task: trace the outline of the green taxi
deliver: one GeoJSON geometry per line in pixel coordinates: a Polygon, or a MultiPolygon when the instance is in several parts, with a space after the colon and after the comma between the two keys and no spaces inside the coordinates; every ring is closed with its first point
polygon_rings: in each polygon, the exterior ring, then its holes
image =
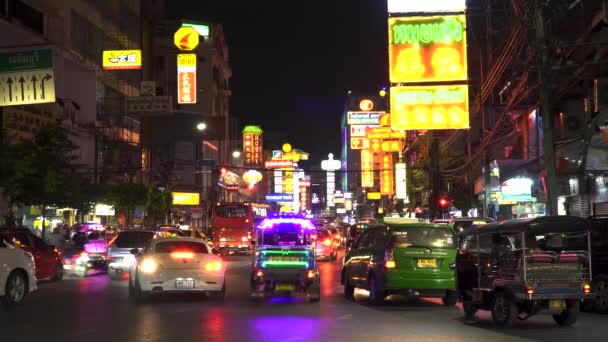
{"type": "Polygon", "coordinates": [[[381,223],[369,226],[357,239],[345,256],[341,279],[344,289],[345,298],[353,299],[355,287],[362,288],[370,292],[369,300],[370,304],[381,304],[387,296],[392,294],[408,296],[441,298],[446,306],[454,306],[457,301],[457,294],[455,290],[455,270],[456,240],[453,230],[446,225],[415,223],[381,223]]]}

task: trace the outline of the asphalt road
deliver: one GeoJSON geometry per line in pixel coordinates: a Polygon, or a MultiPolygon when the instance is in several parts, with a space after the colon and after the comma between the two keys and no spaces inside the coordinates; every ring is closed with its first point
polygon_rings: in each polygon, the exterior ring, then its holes
{"type": "Polygon", "coordinates": [[[302,341],[519,341],[605,341],[608,334],[608,316],[583,313],[574,327],[559,328],[549,316],[539,316],[517,323],[515,327],[507,330],[495,328],[488,314],[482,313],[478,324],[470,326],[464,325],[460,308],[446,308],[438,301],[428,300],[408,301],[394,297],[386,306],[372,307],[365,304],[366,295],[362,290],[356,293],[357,303],[346,301],[342,296],[342,288],[339,282],[339,262],[321,262],[322,298],[321,303],[308,303],[298,299],[278,298],[256,303],[250,301],[248,295],[249,257],[228,257],[227,297],[224,303],[213,302],[200,297],[185,296],[160,298],[141,304],[130,303],[127,296],[127,280],[113,281],[104,275],[85,278],[68,278],[58,283],[41,283],[38,291],[28,297],[25,305],[10,312],[0,310],[0,341],[108,341],[279,341],[283,342],[302,341]]]}

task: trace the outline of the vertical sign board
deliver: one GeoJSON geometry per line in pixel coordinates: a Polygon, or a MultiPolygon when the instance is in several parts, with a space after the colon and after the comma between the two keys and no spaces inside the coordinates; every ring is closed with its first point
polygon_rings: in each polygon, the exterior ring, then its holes
{"type": "Polygon", "coordinates": [[[196,69],[196,54],[177,54],[177,73],[178,71],[177,84],[178,88],[177,92],[179,104],[194,104],[197,102],[196,69]]]}
{"type": "Polygon", "coordinates": [[[244,127],[243,132],[243,142],[244,164],[248,166],[255,165],[262,165],[262,131],[261,127],[253,125],[249,125],[244,127]]]}
{"type": "Polygon", "coordinates": [[[47,103],[55,102],[55,90],[53,60],[53,54],[51,49],[36,50],[0,53],[0,106],[24,105],[28,104],[47,103]]]}
{"type": "Polygon", "coordinates": [[[373,168],[373,154],[371,150],[361,150],[361,187],[374,187],[373,168]]]}
{"type": "Polygon", "coordinates": [[[283,193],[283,172],[279,170],[275,170],[274,173],[274,192],[277,193],[283,193]]]}
{"type": "Polygon", "coordinates": [[[246,165],[252,165],[253,163],[253,134],[249,133],[244,133],[243,136],[243,142],[244,164],[246,165]]]}
{"type": "Polygon", "coordinates": [[[395,163],[395,182],[396,188],[395,199],[403,199],[407,201],[407,194],[406,171],[406,163],[395,163]]]}
{"type": "Polygon", "coordinates": [[[335,206],[333,198],[334,194],[335,186],[335,172],[333,171],[327,171],[326,187],[327,189],[326,198],[327,198],[326,202],[328,207],[332,207],[335,206]]]}
{"type": "Polygon", "coordinates": [[[380,180],[380,189],[382,195],[389,195],[393,194],[393,160],[392,155],[388,154],[383,154],[382,159],[381,169],[382,168],[380,180]]]}

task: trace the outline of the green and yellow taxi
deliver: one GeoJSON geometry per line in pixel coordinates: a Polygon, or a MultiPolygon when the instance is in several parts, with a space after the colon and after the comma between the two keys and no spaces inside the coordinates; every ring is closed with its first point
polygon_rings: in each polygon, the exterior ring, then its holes
{"type": "Polygon", "coordinates": [[[457,301],[457,294],[455,290],[455,271],[456,240],[453,230],[447,225],[416,223],[390,223],[371,224],[357,239],[345,256],[341,279],[344,286],[344,294],[346,299],[353,299],[355,287],[370,291],[369,304],[382,304],[388,295],[397,295],[441,298],[446,306],[454,306],[457,301]]]}

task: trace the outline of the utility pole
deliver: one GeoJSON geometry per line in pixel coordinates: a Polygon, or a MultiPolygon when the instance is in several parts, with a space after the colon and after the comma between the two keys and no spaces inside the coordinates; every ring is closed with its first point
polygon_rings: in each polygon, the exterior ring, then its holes
{"type": "Polygon", "coordinates": [[[430,131],[426,133],[429,135],[431,147],[430,154],[431,161],[430,174],[430,188],[429,207],[431,211],[430,216],[431,219],[435,218],[438,211],[443,209],[439,205],[440,189],[441,185],[440,170],[440,155],[439,142],[437,138],[434,133],[430,131]]]}
{"type": "Polygon", "coordinates": [[[538,71],[538,79],[540,87],[540,91],[543,139],[543,159],[546,172],[547,204],[547,215],[557,215],[557,195],[559,191],[557,182],[556,173],[554,151],[552,104],[550,83],[551,82],[547,73],[550,59],[549,52],[546,44],[545,19],[545,1],[541,0],[536,0],[535,17],[535,26],[537,42],[537,47],[540,51],[540,55],[538,71]]]}

